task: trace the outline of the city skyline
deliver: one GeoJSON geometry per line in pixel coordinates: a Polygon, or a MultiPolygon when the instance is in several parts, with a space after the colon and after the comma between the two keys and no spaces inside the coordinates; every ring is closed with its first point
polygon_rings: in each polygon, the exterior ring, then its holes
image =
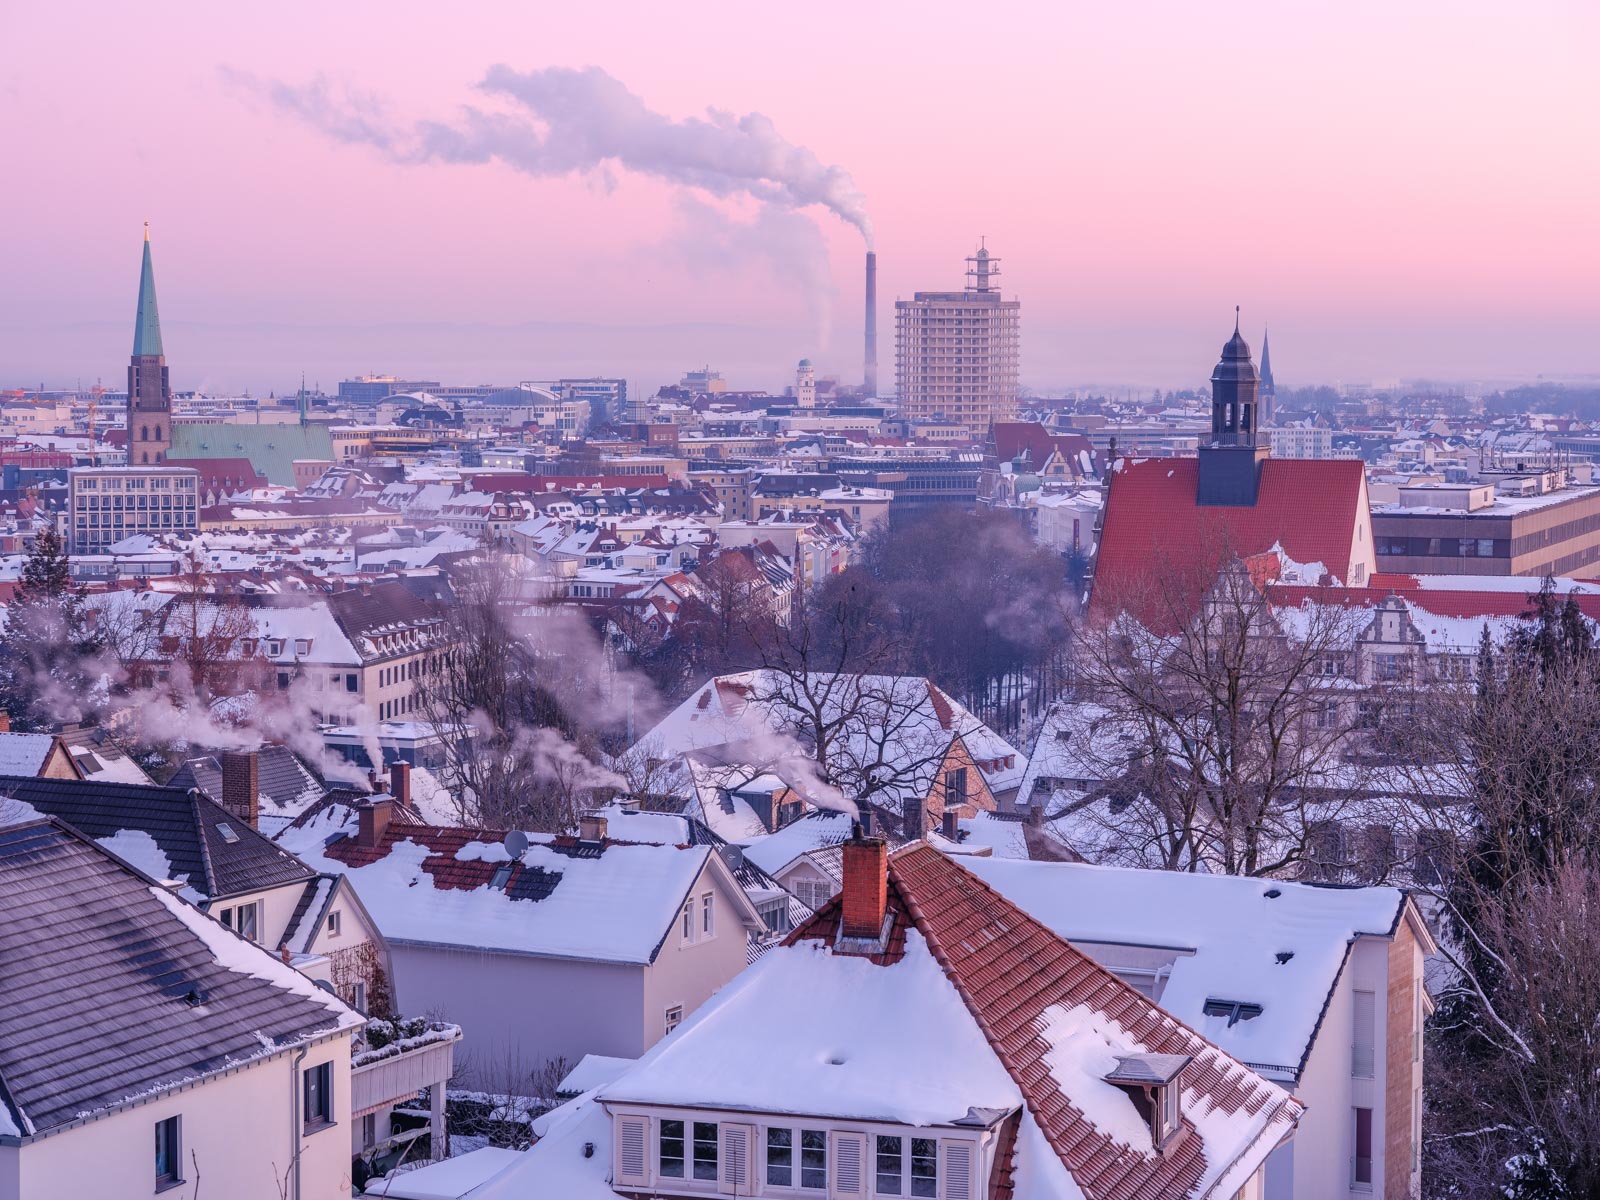
{"type": "Polygon", "coordinates": [[[675,23],[643,9],[625,45],[583,13],[480,15],[427,39],[359,4],[319,19],[316,37],[288,36],[293,23],[202,22],[181,4],[149,16],[98,13],[87,35],[71,7],[0,16],[12,57],[0,95],[16,142],[11,266],[29,285],[0,297],[0,317],[17,335],[0,348],[0,377],[8,386],[116,379],[124,363],[135,248],[148,218],[161,265],[174,388],[281,390],[303,370],[324,384],[365,371],[467,379],[619,373],[650,387],[707,360],[741,386],[780,388],[801,356],[848,381],[860,376],[860,235],[825,207],[781,208],[627,167],[533,175],[495,163],[406,162],[295,115],[293,98],[317,94],[395,128],[459,120],[463,104],[501,112],[477,85],[497,62],[518,73],[594,66],[670,124],[763,113],[778,138],[846,174],[864,196],[880,249],[880,327],[897,297],[960,286],[960,263],[984,235],[1006,261],[1005,294],[1023,301],[1021,382],[1041,392],[1079,385],[1200,386],[1228,310],[1241,303],[1252,343],[1271,325],[1283,384],[1580,376],[1594,369],[1584,350],[1600,309],[1588,286],[1600,259],[1586,216],[1600,168],[1568,148],[1593,142],[1600,106],[1580,58],[1597,18],[1578,5],[1549,6],[1504,29],[1483,8],[1392,12],[1373,5],[1335,28],[1255,4],[1218,16],[1169,5],[1148,29],[1119,14],[1075,11],[994,14],[975,47],[964,10],[934,9],[912,30],[882,14],[826,9],[794,29],[734,27],[716,7],[675,23]],[[936,122],[927,117],[941,78],[960,84],[936,122]],[[184,21],[182,52],[150,34],[184,21]],[[1495,73],[1475,68],[1492,44],[1495,73]]]}

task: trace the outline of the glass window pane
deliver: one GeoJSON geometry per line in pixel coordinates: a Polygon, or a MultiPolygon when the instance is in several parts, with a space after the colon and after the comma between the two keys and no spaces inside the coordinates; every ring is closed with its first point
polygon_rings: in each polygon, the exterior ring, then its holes
{"type": "Polygon", "coordinates": [[[876,1139],[876,1190],[879,1195],[902,1195],[902,1138],[880,1135],[876,1139]]]}
{"type": "Polygon", "coordinates": [[[660,1137],[659,1172],[662,1177],[683,1178],[685,1162],[685,1133],[684,1122],[680,1120],[662,1120],[660,1127],[660,1137]]]}
{"type": "Polygon", "coordinates": [[[916,1197],[937,1197],[937,1143],[936,1139],[912,1138],[911,1143],[911,1196],[916,1197]]]}
{"type": "Polygon", "coordinates": [[[717,1179],[718,1127],[716,1123],[694,1122],[693,1127],[694,1140],[693,1149],[693,1179],[714,1181],[717,1179]]]}
{"type": "Polygon", "coordinates": [[[772,1128],[767,1130],[767,1162],[766,1181],[769,1185],[788,1186],[792,1185],[792,1130],[785,1128],[772,1128]]]}
{"type": "Polygon", "coordinates": [[[825,1190],[827,1186],[827,1131],[811,1130],[801,1130],[801,1187],[810,1189],[825,1190]]]}

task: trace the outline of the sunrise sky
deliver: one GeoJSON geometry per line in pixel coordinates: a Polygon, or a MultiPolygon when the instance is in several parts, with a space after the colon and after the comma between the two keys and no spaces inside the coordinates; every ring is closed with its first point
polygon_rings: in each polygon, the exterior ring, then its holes
{"type": "Polygon", "coordinates": [[[1600,8],[1590,3],[1040,3],[468,3],[86,4],[11,0],[0,6],[0,126],[4,153],[0,386],[121,378],[129,350],[143,220],[151,220],[159,295],[175,388],[269,390],[375,370],[463,383],[618,373],[652,387],[708,361],[738,386],[779,388],[803,354],[854,381],[860,370],[862,236],[834,213],[707,191],[620,165],[533,175],[500,161],[451,163],[416,151],[416,122],[462,131],[465,109],[528,129],[528,110],[479,86],[490,69],[600,68],[670,125],[714,110],[766,116],[778,137],[849,174],[876,228],[887,379],[894,296],[960,285],[963,258],[984,234],[1023,310],[1022,378],[1037,390],[1092,384],[1167,387],[1204,381],[1240,303],[1253,342],[1267,321],[1280,385],[1415,378],[1503,379],[1597,374],[1600,318],[1600,8]]]}

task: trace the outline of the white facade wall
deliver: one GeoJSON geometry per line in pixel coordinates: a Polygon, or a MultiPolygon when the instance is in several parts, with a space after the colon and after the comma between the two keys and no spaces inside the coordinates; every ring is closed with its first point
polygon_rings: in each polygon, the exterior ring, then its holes
{"type": "Polygon", "coordinates": [[[748,937],[731,900],[711,874],[704,871],[691,891],[698,925],[700,896],[713,893],[715,937],[684,943],[675,920],[655,961],[650,966],[547,957],[482,950],[391,943],[397,1007],[406,1014],[436,1016],[462,1026],[464,1036],[455,1053],[459,1072],[483,1086],[492,1086],[508,1064],[519,1065],[524,1073],[558,1057],[573,1065],[587,1053],[635,1059],[664,1035],[667,1009],[681,1005],[685,1017],[746,966],[748,937]]]}
{"type": "Polygon", "coordinates": [[[301,1086],[293,1065],[298,1051],[290,1051],[198,1085],[175,1091],[19,1147],[0,1146],[0,1200],[147,1200],[155,1194],[154,1131],[157,1122],[180,1115],[184,1183],[159,1193],[166,1200],[282,1200],[281,1184],[300,1150],[300,1200],[340,1200],[351,1195],[349,1034],[345,1033],[310,1048],[301,1068],[332,1061],[335,1123],[305,1137],[300,1134],[293,1106],[301,1086]]]}

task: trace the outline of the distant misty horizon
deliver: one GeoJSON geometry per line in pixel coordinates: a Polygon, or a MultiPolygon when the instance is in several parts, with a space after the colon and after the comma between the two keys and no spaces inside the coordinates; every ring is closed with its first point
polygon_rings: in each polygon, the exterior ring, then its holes
{"type": "MultiPolygon", "coordinates": [[[[722,374],[730,389],[781,392],[792,383],[799,357],[813,358],[821,376],[859,385],[861,362],[816,349],[793,329],[699,322],[613,327],[574,321],[468,325],[420,322],[344,325],[199,323],[168,317],[176,305],[163,300],[163,326],[174,389],[216,395],[291,393],[301,381],[333,394],[339,381],[370,374],[462,385],[601,376],[622,378],[651,392],[706,364],[722,374]]],[[[1025,305],[1022,383],[1033,394],[1204,389],[1226,334],[1174,330],[1163,342],[1139,330],[1074,331],[1046,339],[1039,355],[1030,357],[1025,305]],[[1124,354],[1144,363],[1136,374],[1119,374],[1124,354]]],[[[1277,328],[1271,333],[1272,362],[1279,389],[1319,386],[1384,388],[1429,383],[1481,392],[1539,382],[1600,384],[1594,361],[1563,354],[1560,334],[1529,350],[1527,370],[1498,372],[1487,357],[1427,352],[1428,346],[1396,347],[1367,373],[1326,353],[1303,364],[1290,333],[1277,328]]],[[[24,336],[0,349],[0,388],[122,387],[132,320],[20,328],[24,336]]],[[[880,378],[886,395],[893,387],[892,356],[881,356],[880,378]]],[[[1259,363],[1260,332],[1246,334],[1259,363]]]]}

